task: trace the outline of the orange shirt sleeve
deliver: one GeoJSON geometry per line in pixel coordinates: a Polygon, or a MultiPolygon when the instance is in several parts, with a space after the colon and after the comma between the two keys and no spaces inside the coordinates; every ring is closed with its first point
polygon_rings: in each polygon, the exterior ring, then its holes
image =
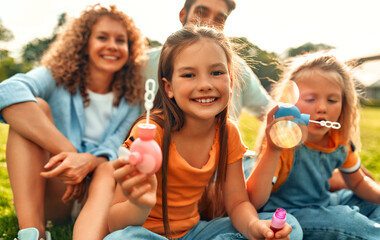
{"type": "Polygon", "coordinates": [[[244,154],[248,148],[245,145],[241,137],[240,133],[236,124],[231,120],[229,120],[227,124],[228,132],[228,164],[230,164],[242,159],[244,154]]]}
{"type": "Polygon", "coordinates": [[[349,146],[349,150],[350,149],[346,159],[342,166],[339,168],[342,172],[347,173],[352,173],[356,171],[360,168],[361,163],[360,158],[357,153],[358,152],[353,152],[349,146]]]}

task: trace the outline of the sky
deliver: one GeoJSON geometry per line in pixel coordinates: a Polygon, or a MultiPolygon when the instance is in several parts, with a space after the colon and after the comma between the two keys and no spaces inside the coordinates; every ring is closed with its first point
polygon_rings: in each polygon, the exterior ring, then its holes
{"type": "MultiPolygon", "coordinates": [[[[228,18],[224,33],[229,36],[244,37],[263,50],[281,55],[289,48],[296,48],[308,42],[316,44],[322,43],[334,46],[344,58],[353,58],[374,53],[380,53],[380,32],[379,28],[380,18],[380,1],[375,0],[243,0],[235,0],[238,5],[228,18]]],[[[7,43],[0,42],[0,48],[5,48],[11,51],[12,56],[19,57],[23,45],[36,38],[42,38],[51,36],[53,29],[57,25],[58,16],[65,11],[70,17],[77,17],[85,7],[99,2],[106,6],[114,4],[121,10],[134,19],[137,26],[141,29],[142,33],[151,39],[164,42],[167,36],[181,27],[178,15],[185,0],[36,0],[0,0],[0,18],[4,26],[13,32],[15,39],[7,43]]]]}

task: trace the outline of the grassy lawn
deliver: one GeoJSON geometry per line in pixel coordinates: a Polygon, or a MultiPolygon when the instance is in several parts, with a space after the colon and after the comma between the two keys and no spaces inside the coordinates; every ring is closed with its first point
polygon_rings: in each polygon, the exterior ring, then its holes
{"type": "MultiPolygon", "coordinates": [[[[369,169],[377,181],[380,181],[380,123],[379,119],[380,113],[380,108],[365,108],[361,110],[361,115],[360,126],[361,130],[362,150],[360,154],[361,159],[364,166],[369,169]]],[[[18,229],[17,219],[15,215],[12,198],[13,198],[6,167],[5,156],[5,149],[8,130],[8,126],[4,124],[0,124],[0,193],[0,240],[12,240],[16,237],[18,229]]],[[[245,113],[244,112],[239,123],[239,127],[242,133],[243,140],[250,149],[254,149],[257,134],[261,124],[256,118],[252,117],[245,113]]],[[[67,240],[71,239],[72,224],[64,226],[53,226],[51,230],[54,239],[67,240]]]]}

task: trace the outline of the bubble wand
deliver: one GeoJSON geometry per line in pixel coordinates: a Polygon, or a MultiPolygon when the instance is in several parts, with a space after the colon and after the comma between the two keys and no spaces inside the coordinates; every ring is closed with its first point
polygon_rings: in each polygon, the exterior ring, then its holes
{"type": "Polygon", "coordinates": [[[118,154],[119,158],[123,159],[135,166],[140,172],[148,174],[152,174],[158,171],[161,166],[162,162],[162,154],[161,149],[157,142],[153,140],[156,132],[156,126],[149,123],[150,111],[153,106],[154,92],[156,84],[154,80],[148,79],[145,84],[145,91],[144,98],[145,102],[144,105],[147,111],[146,123],[138,124],[138,138],[132,143],[129,150],[122,146],[119,149],[118,154]]]}
{"type": "Polygon", "coordinates": [[[144,98],[145,102],[144,105],[146,109],[147,113],[146,122],[149,126],[150,113],[150,109],[151,110],[153,106],[153,102],[155,93],[154,92],[156,84],[154,80],[152,79],[148,79],[145,84],[145,88],[146,92],[145,91],[144,98]]]}
{"type": "Polygon", "coordinates": [[[319,124],[324,127],[336,129],[340,129],[341,127],[341,126],[339,122],[323,121],[325,120],[320,121],[310,120],[308,121],[311,122],[319,124]]]}

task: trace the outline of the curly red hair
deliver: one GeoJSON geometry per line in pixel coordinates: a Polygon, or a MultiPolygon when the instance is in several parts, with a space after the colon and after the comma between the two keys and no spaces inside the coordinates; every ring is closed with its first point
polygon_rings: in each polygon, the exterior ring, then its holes
{"type": "Polygon", "coordinates": [[[93,25],[102,17],[107,16],[120,22],[126,28],[128,39],[128,43],[129,55],[126,63],[115,75],[110,87],[110,89],[115,95],[114,105],[117,106],[123,96],[129,103],[134,104],[143,100],[143,82],[142,67],[145,60],[145,51],[147,46],[147,42],[135,24],[132,18],[121,11],[117,10],[116,6],[112,5],[108,8],[100,6],[100,3],[87,8],[78,18],[73,19],[70,23],[66,24],[65,29],[60,33],[42,58],[41,64],[47,67],[51,72],[58,85],[63,85],[71,94],[75,94],[78,88],[82,97],[85,106],[89,105],[89,99],[86,87],[89,83],[89,59],[86,52],[93,25]]]}

